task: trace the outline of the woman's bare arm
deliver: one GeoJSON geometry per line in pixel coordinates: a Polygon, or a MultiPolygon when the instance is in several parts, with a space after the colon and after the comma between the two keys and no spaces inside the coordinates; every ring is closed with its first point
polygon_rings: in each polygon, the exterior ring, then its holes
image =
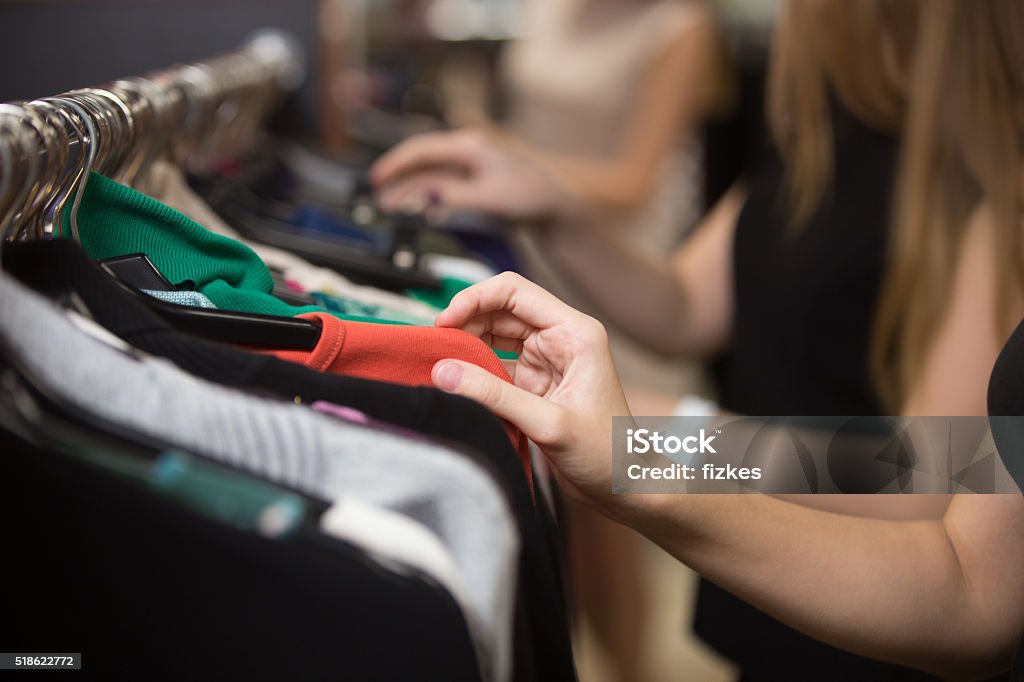
{"type": "Polygon", "coordinates": [[[737,185],[723,197],[685,243],[670,257],[658,258],[644,255],[631,246],[628,234],[613,230],[595,229],[591,226],[554,228],[540,236],[540,244],[588,298],[600,317],[648,348],[668,356],[709,355],[727,344],[731,330],[733,306],[732,249],[736,222],[746,198],[745,189],[737,185]]]}
{"type": "Polygon", "coordinates": [[[638,502],[624,519],[686,564],[729,591],[802,632],[844,649],[895,663],[922,668],[945,677],[977,677],[1007,669],[1012,649],[1024,629],[1024,499],[1019,495],[957,495],[941,520],[901,521],[859,518],[812,509],[767,496],[661,495],[638,502]]]}

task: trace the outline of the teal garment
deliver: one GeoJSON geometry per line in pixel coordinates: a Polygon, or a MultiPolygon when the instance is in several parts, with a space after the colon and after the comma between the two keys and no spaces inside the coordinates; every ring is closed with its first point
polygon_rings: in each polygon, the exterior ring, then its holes
{"type": "MultiPolygon", "coordinates": [[[[289,317],[312,312],[331,312],[317,306],[292,306],[274,297],[272,275],[260,258],[247,246],[235,240],[212,233],[183,214],[143,194],[98,174],[91,173],[77,215],[79,240],[90,256],[97,260],[136,253],[145,253],[164,276],[179,289],[196,291],[204,295],[219,309],[289,317]]],[[[396,322],[361,315],[332,314],[344,320],[391,324],[396,322]]],[[[71,236],[69,207],[62,216],[62,236],[71,236]]]]}
{"type": "Polygon", "coordinates": [[[310,298],[318,305],[332,312],[338,312],[346,314],[376,315],[380,310],[380,306],[372,304],[367,304],[349,299],[316,291],[305,294],[310,298]]]}
{"type": "Polygon", "coordinates": [[[356,300],[319,291],[308,292],[309,297],[319,306],[333,313],[339,313],[351,316],[356,315],[361,315],[374,318],[381,318],[393,321],[395,323],[403,323],[415,326],[433,326],[433,319],[409,314],[403,311],[375,304],[364,303],[356,300]]]}
{"type": "Polygon", "coordinates": [[[199,292],[191,291],[173,291],[143,290],[143,293],[166,302],[189,307],[194,307],[208,309],[215,309],[216,307],[208,298],[199,292]]]}
{"type": "Polygon", "coordinates": [[[240,529],[257,532],[268,537],[282,537],[292,534],[298,527],[306,512],[306,502],[301,496],[281,489],[267,482],[225,469],[215,463],[203,461],[181,451],[171,450],[160,454],[153,464],[148,481],[159,492],[208,517],[240,529]]]}

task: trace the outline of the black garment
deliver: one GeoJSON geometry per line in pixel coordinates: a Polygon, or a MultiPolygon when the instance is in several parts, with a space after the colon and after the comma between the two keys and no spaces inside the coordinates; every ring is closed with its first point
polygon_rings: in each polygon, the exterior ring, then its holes
{"type": "Polygon", "coordinates": [[[461,610],[447,592],[428,579],[385,571],[352,547],[306,530],[286,540],[272,540],[224,526],[185,509],[143,487],[69,457],[42,450],[0,428],[0,509],[11,522],[5,525],[6,557],[0,564],[0,597],[4,602],[0,644],[5,651],[80,651],[86,679],[285,679],[480,680],[473,647],[461,610]]]}
{"type": "MultiPolygon", "coordinates": [[[[1024,321],[1017,327],[1002,350],[993,368],[988,389],[988,411],[991,416],[1014,416],[1024,418],[1024,321]]],[[[1024,472],[1014,471],[1014,467],[1018,467],[1021,459],[1019,455],[1024,449],[1024,430],[1016,420],[992,420],[991,425],[997,450],[1001,453],[1015,453],[1012,459],[1008,456],[1004,458],[1007,467],[1015,476],[1015,480],[1020,481],[1024,472]]],[[[1013,682],[1024,682],[1024,638],[1021,639],[1009,678],[1013,682]]]]}
{"type": "Polygon", "coordinates": [[[870,130],[840,110],[835,117],[834,180],[818,210],[801,230],[789,228],[782,160],[774,150],[767,150],[748,178],[749,196],[737,222],[734,249],[735,312],[731,354],[720,385],[720,401],[724,408],[756,416],[880,415],[881,406],[869,378],[868,349],[887,245],[889,206],[898,147],[896,139],[870,130]]]}
{"type": "MultiPolygon", "coordinates": [[[[883,409],[869,380],[869,339],[884,266],[888,228],[888,214],[898,147],[897,139],[869,129],[836,106],[834,118],[834,179],[819,208],[803,228],[794,231],[788,222],[782,160],[775,150],[767,150],[748,178],[749,196],[737,223],[734,247],[735,314],[731,353],[721,368],[720,402],[726,410],[757,416],[879,415],[883,409]]],[[[741,666],[744,680],[892,680],[931,679],[923,674],[850,654],[801,634],[703,579],[700,585],[694,623],[695,633],[719,652],[741,666]]]]}
{"type": "MultiPolygon", "coordinates": [[[[993,367],[988,386],[988,411],[990,416],[1024,416],[1024,322],[1021,322],[1010,336],[1000,353],[993,367]]],[[[993,434],[997,437],[996,444],[998,449],[1011,448],[1018,450],[1024,447],[1024,441],[999,440],[1000,434],[993,434]]]]}
{"type": "MultiPolygon", "coordinates": [[[[529,631],[536,680],[563,680],[576,679],[567,619],[555,558],[549,552],[519,460],[500,422],[486,408],[475,402],[428,387],[408,387],[349,377],[327,375],[266,355],[247,353],[177,332],[135,300],[94,263],[78,243],[68,240],[6,244],[2,252],[4,269],[28,285],[54,298],[74,295],[82,301],[98,323],[141,350],[171,360],[182,369],[211,382],[243,388],[263,390],[291,398],[296,396],[306,403],[323,400],[356,408],[379,420],[468,447],[498,477],[519,526],[521,545],[519,571],[522,599],[517,600],[517,649],[524,629],[529,631]]],[[[517,668],[525,663],[517,652],[517,668]]]]}
{"type": "Polygon", "coordinates": [[[1019,485],[1024,487],[1024,322],[1022,322],[1011,335],[1001,352],[993,368],[988,387],[988,412],[991,417],[990,424],[997,449],[1007,470],[1019,485]],[[1012,419],[1001,419],[997,417],[1015,417],[1012,419]]]}

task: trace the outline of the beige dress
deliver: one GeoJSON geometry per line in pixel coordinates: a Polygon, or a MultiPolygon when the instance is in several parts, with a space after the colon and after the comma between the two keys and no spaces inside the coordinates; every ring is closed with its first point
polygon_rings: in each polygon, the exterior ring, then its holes
{"type": "MultiPolygon", "coordinates": [[[[650,68],[693,19],[692,8],[686,0],[527,0],[523,39],[506,49],[501,71],[509,97],[509,129],[532,144],[551,152],[610,158],[619,152],[621,141],[633,117],[636,98],[650,68]]],[[[668,150],[651,199],[630,214],[617,219],[612,227],[630,235],[630,243],[643,252],[666,258],[700,216],[700,154],[695,145],[668,150]]],[[[626,383],[666,391],[681,392],[686,368],[682,363],[667,363],[611,330],[616,359],[626,383]]],[[[518,232],[515,242],[531,277],[570,304],[586,309],[590,307],[557,265],[542,253],[527,229],[518,232]]]]}

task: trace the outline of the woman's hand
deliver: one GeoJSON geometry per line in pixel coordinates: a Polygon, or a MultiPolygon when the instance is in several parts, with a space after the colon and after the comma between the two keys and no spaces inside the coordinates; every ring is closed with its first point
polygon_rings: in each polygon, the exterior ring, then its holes
{"type": "Polygon", "coordinates": [[[480,211],[511,220],[527,221],[550,219],[572,209],[574,202],[571,194],[542,161],[539,156],[505,138],[479,130],[463,130],[454,132],[427,133],[410,138],[380,158],[373,166],[370,177],[377,190],[377,202],[386,210],[420,210],[436,204],[444,208],[480,211]]]}
{"type": "Polygon", "coordinates": [[[514,425],[540,446],[550,461],[563,489],[573,498],[606,506],[617,500],[611,493],[612,416],[631,416],[612,359],[605,329],[598,321],[570,307],[527,279],[513,273],[504,273],[462,291],[438,317],[435,325],[464,329],[495,348],[519,353],[512,385],[474,365],[455,360],[441,360],[433,367],[433,381],[439,388],[477,400],[514,425]]]}

